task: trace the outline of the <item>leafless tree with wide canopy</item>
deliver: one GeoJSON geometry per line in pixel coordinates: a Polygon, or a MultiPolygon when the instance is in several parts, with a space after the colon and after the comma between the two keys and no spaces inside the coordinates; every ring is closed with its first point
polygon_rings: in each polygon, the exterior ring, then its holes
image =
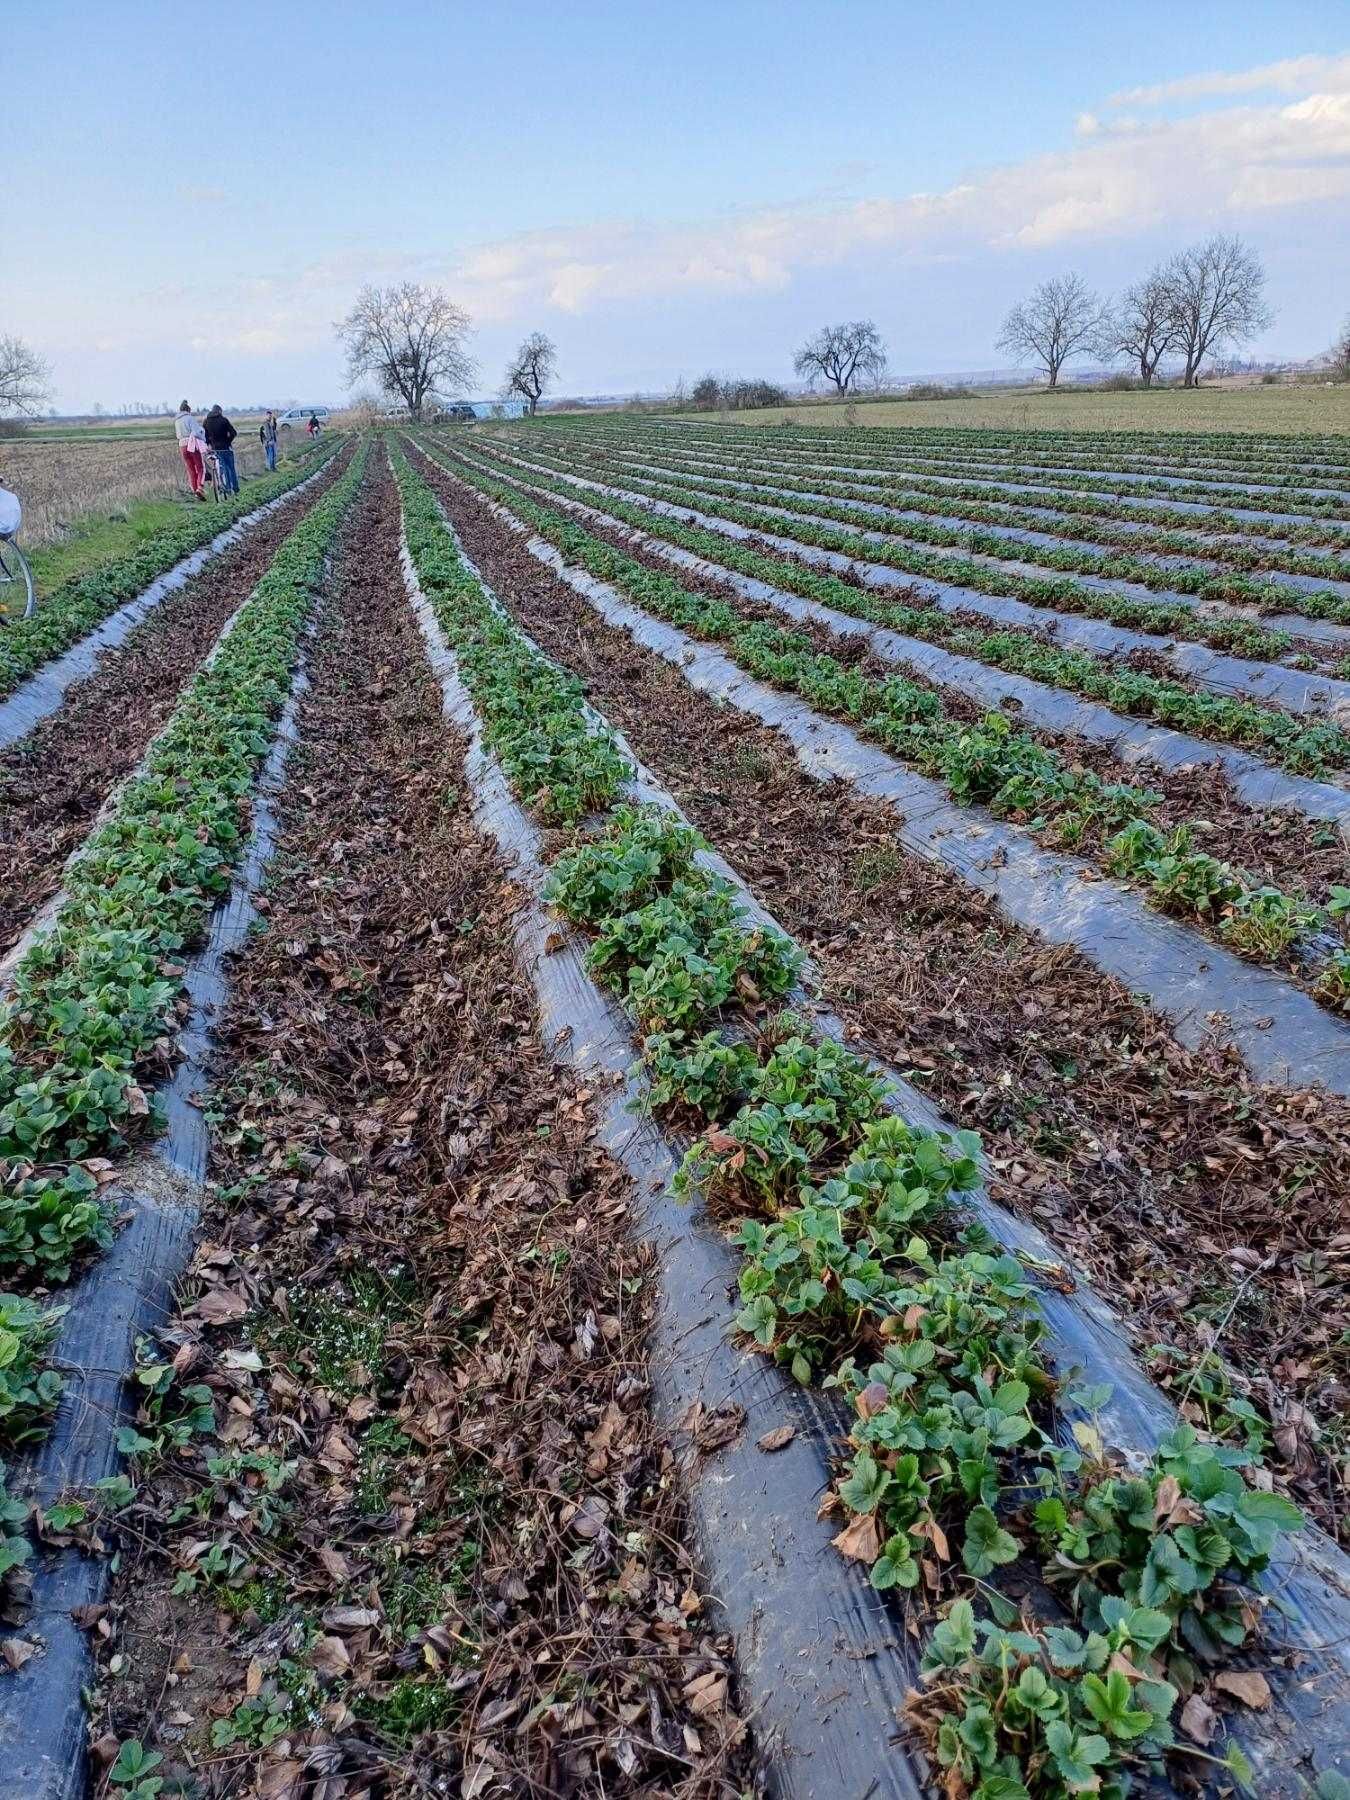
{"type": "Polygon", "coordinates": [[[1274,315],[1264,299],[1265,271],[1258,255],[1238,237],[1218,234],[1180,253],[1167,264],[1164,274],[1176,331],[1176,342],[1185,359],[1184,386],[1197,387],[1205,361],[1224,347],[1245,342],[1271,323],[1274,315]]]}
{"type": "Polygon", "coordinates": [[[1180,327],[1165,269],[1157,266],[1147,277],[1127,288],[1116,311],[1108,318],[1098,348],[1109,361],[1121,356],[1134,364],[1144,388],[1151,387],[1163,356],[1180,343],[1180,327]]]}
{"type": "Polygon", "coordinates": [[[1006,317],[997,345],[1019,361],[1033,361],[1045,372],[1049,388],[1055,388],[1065,361],[1097,348],[1109,316],[1101,301],[1076,272],[1043,281],[1026,300],[1015,305],[1006,317]]]}
{"type": "Polygon", "coordinates": [[[0,334],[0,414],[32,415],[51,396],[51,371],[46,361],[18,336],[0,334]]]}
{"type": "Polygon", "coordinates": [[[859,320],[821,328],[796,354],[793,365],[797,373],[813,382],[820,376],[832,381],[838,393],[847,393],[855,381],[864,375],[878,381],[886,369],[886,350],[876,326],[871,320],[859,320]]]}
{"type": "Polygon", "coordinates": [[[465,347],[471,327],[469,316],[441,289],[412,282],[384,288],[368,285],[362,289],[353,308],[334,328],[348,355],[347,380],[349,388],[369,376],[390,399],[403,402],[411,419],[420,421],[427,398],[436,392],[461,393],[476,379],[476,365],[465,347]]]}

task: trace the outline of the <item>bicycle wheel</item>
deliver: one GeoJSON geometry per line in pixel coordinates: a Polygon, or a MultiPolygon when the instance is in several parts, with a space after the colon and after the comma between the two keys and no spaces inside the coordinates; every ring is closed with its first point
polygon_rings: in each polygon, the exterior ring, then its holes
{"type": "Polygon", "coordinates": [[[36,599],[30,570],[22,551],[11,539],[0,539],[0,624],[33,616],[36,610],[36,599]]]}

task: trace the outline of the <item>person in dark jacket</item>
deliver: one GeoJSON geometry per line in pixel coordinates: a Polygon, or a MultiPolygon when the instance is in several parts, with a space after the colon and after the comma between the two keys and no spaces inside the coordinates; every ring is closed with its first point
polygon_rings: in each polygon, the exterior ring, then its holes
{"type": "Polygon", "coordinates": [[[235,428],[219,406],[216,402],[203,420],[203,429],[208,447],[216,457],[225,491],[229,494],[239,494],[239,484],[232,445],[237,435],[235,428]]]}
{"type": "Polygon", "coordinates": [[[263,448],[268,471],[275,471],[277,464],[278,440],[278,422],[274,411],[269,410],[259,429],[259,438],[263,448]]]}

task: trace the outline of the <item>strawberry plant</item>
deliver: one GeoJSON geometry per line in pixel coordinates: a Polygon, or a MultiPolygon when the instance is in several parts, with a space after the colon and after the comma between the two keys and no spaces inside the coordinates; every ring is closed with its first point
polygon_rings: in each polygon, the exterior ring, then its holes
{"type": "Polygon", "coordinates": [[[692,872],[698,852],[707,846],[701,835],[662,808],[621,806],[612,809],[605,832],[566,851],[555,863],[545,889],[545,897],[575,923],[597,928],[610,918],[632,912],[669,890],[676,879],[692,872]]]}
{"type": "Polygon", "coordinates": [[[0,1462],[0,1596],[2,1598],[11,1572],[28,1561],[32,1552],[32,1545],[25,1531],[30,1508],[26,1502],[10,1494],[7,1483],[5,1466],[0,1462]]]}
{"type": "Polygon", "coordinates": [[[747,1044],[726,1042],[714,1030],[697,1037],[681,1032],[652,1032],[644,1039],[643,1054],[650,1104],[655,1112],[684,1108],[714,1123],[741,1105],[758,1059],[747,1044]]]}
{"type": "Polygon", "coordinates": [[[744,1104],[726,1126],[708,1134],[687,1152],[675,1186],[680,1193],[702,1191],[708,1198],[730,1200],[756,1210],[775,1212],[816,1168],[829,1166],[861,1139],[865,1127],[883,1114],[888,1083],[854,1054],[831,1040],[815,1042],[792,1029],[798,1023],[788,1015],[790,1034],[777,1043],[751,1076],[744,1104]]]}
{"type": "Polygon", "coordinates": [[[42,1360],[57,1332],[64,1308],[44,1309],[25,1297],[0,1293],[0,1440],[14,1446],[41,1435],[58,1403],[64,1387],[63,1379],[55,1370],[41,1368],[42,1360]]]}
{"type": "Polygon", "coordinates": [[[1263,961],[1276,961],[1286,954],[1292,946],[1316,928],[1320,921],[1319,908],[1295,899],[1270,885],[1257,888],[1246,888],[1234,898],[1220,924],[1220,933],[1224,940],[1241,953],[1263,961]]]}
{"type": "Polygon", "coordinates": [[[1253,1580],[1266,1569],[1282,1535],[1300,1529],[1304,1516],[1288,1499],[1249,1487],[1240,1472],[1248,1454],[1201,1441],[1193,1428],[1181,1424],[1165,1440],[1139,1476],[1104,1465],[1079,1470],[1072,1456],[1046,1478],[1047,1494],[1035,1507],[1034,1522],[1050,1582],[1066,1589],[1074,1613],[1094,1629],[1100,1629],[1112,1599],[1161,1611],[1169,1621],[1168,1642],[1206,1661],[1218,1660],[1245,1642],[1260,1615],[1249,1591],[1253,1580]]]}
{"type": "Polygon", "coordinates": [[[742,1303],[736,1326],[790,1368],[795,1380],[807,1384],[866,1328],[874,1332],[892,1314],[891,1297],[906,1265],[927,1255],[925,1242],[912,1234],[946,1217],[951,1195],[978,1185],[978,1143],[970,1133],[951,1139],[916,1129],[892,1114],[867,1124],[842,1175],[801,1188],[799,1202],[771,1224],[745,1219],[735,1240],[744,1258],[738,1284],[742,1303]]]}
{"type": "Polygon", "coordinates": [[[1167,1629],[1166,1617],[1150,1609],[1116,1604],[1100,1629],[1084,1633],[1013,1616],[1008,1624],[977,1618],[970,1600],[957,1599],[934,1632],[923,1661],[924,1676],[935,1695],[913,1694],[909,1706],[940,1767],[948,1771],[948,1789],[990,1800],[1066,1800],[1086,1792],[1120,1800],[1131,1791],[1131,1771],[1157,1764],[1174,1742],[1171,1719],[1179,1693],[1154,1671],[1153,1656],[1167,1629]]]}
{"type": "Polygon", "coordinates": [[[864,1368],[848,1357],[825,1385],[840,1387],[858,1414],[851,1436],[853,1449],[837,1494],[848,1514],[876,1519],[881,1551],[871,1568],[874,1586],[917,1586],[925,1539],[945,1561],[946,1531],[959,1527],[964,1535],[962,1561],[977,1578],[1014,1559],[1020,1547],[993,1512],[1014,1459],[1037,1461],[1049,1441],[1037,1419],[1055,1386],[1038,1347],[1045,1328],[1032,1290],[1018,1261],[976,1247],[935,1260],[922,1245],[911,1270],[900,1272],[885,1301],[889,1315],[882,1355],[864,1368]]]}

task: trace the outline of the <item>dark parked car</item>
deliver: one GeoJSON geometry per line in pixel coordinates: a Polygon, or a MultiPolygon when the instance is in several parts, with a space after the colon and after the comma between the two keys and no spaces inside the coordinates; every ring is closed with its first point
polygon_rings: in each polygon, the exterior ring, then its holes
{"type": "Polygon", "coordinates": [[[462,423],[473,423],[478,416],[470,403],[453,403],[444,408],[442,417],[449,422],[462,423]]]}

